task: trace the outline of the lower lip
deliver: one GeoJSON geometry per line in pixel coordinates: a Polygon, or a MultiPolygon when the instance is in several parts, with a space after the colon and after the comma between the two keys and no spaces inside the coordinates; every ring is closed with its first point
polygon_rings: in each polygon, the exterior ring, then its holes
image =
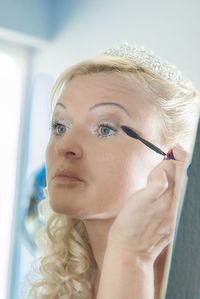
{"type": "Polygon", "coordinates": [[[65,184],[79,183],[83,182],[80,180],[75,178],[64,176],[58,176],[54,177],[54,180],[57,182],[65,184]]]}

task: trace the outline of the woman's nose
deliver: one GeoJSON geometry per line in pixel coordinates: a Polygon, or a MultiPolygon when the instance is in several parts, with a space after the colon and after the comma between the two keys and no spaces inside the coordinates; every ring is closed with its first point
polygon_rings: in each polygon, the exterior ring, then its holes
{"type": "Polygon", "coordinates": [[[77,159],[82,157],[83,155],[83,149],[81,145],[76,141],[78,140],[71,140],[73,139],[68,137],[70,136],[62,136],[59,141],[55,144],[55,150],[58,155],[60,155],[71,158],[77,159]]]}

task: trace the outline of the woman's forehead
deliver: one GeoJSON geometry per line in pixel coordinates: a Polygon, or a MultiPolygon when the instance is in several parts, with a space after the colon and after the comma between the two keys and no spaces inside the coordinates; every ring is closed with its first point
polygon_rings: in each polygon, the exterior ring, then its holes
{"type": "Polygon", "coordinates": [[[87,104],[89,102],[96,104],[100,100],[108,99],[115,100],[119,103],[126,105],[129,110],[133,109],[133,106],[139,105],[148,106],[150,102],[148,99],[148,95],[144,89],[139,85],[137,81],[131,80],[131,81],[124,77],[118,74],[114,73],[105,73],[97,73],[79,76],[74,78],[70,81],[65,84],[60,95],[59,100],[66,102],[71,99],[76,99],[83,100],[83,104],[87,104]]]}
{"type": "Polygon", "coordinates": [[[139,81],[136,80],[136,78],[132,77],[132,80],[128,79],[128,76],[124,74],[120,73],[116,73],[116,71],[114,72],[102,72],[87,74],[76,76],[66,84],[64,85],[63,92],[68,86],[69,85],[88,85],[91,87],[93,86],[100,89],[112,90],[113,91],[123,92],[127,90],[131,90],[137,92],[143,93],[143,87],[139,85],[139,81]]]}
{"type": "MultiPolygon", "coordinates": [[[[91,107],[99,105],[105,102],[111,102],[123,107],[127,112],[127,114],[135,118],[137,117],[142,119],[145,115],[150,114],[151,119],[153,114],[158,114],[158,109],[155,104],[153,106],[152,94],[147,94],[146,90],[143,89],[141,84],[139,84],[137,80],[131,80],[116,73],[112,72],[107,73],[103,72],[99,73],[94,73],[75,77],[64,85],[60,94],[55,104],[55,106],[57,102],[63,103],[67,107],[74,107],[75,109],[82,108],[91,109],[91,107]]],[[[110,108],[109,106],[104,108],[110,108]]]]}

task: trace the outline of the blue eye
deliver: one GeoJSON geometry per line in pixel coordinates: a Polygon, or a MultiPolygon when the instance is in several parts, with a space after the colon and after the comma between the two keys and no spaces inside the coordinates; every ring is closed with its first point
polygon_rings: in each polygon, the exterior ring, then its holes
{"type": "Polygon", "coordinates": [[[51,131],[57,135],[64,134],[66,131],[66,126],[56,121],[52,121],[50,125],[50,127],[51,131]]]}
{"type": "Polygon", "coordinates": [[[98,126],[99,130],[98,129],[96,130],[98,134],[99,137],[109,137],[116,134],[117,130],[110,125],[111,124],[105,123],[103,123],[98,126]],[[99,132],[100,130],[100,134],[99,132]]]}

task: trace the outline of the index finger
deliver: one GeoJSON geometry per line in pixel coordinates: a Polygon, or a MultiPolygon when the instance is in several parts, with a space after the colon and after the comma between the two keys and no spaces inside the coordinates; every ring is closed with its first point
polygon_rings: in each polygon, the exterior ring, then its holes
{"type": "MultiPolygon", "coordinates": [[[[164,160],[176,160],[181,162],[185,162],[185,165],[186,163],[189,159],[189,152],[186,151],[180,144],[176,144],[169,152],[165,158],[164,160]]],[[[190,171],[191,165],[191,163],[187,168],[187,174],[188,176],[190,171]]]]}
{"type": "Polygon", "coordinates": [[[183,162],[187,162],[188,158],[189,158],[189,154],[180,144],[176,144],[173,148],[174,149],[172,149],[175,160],[181,161],[183,162]]]}

